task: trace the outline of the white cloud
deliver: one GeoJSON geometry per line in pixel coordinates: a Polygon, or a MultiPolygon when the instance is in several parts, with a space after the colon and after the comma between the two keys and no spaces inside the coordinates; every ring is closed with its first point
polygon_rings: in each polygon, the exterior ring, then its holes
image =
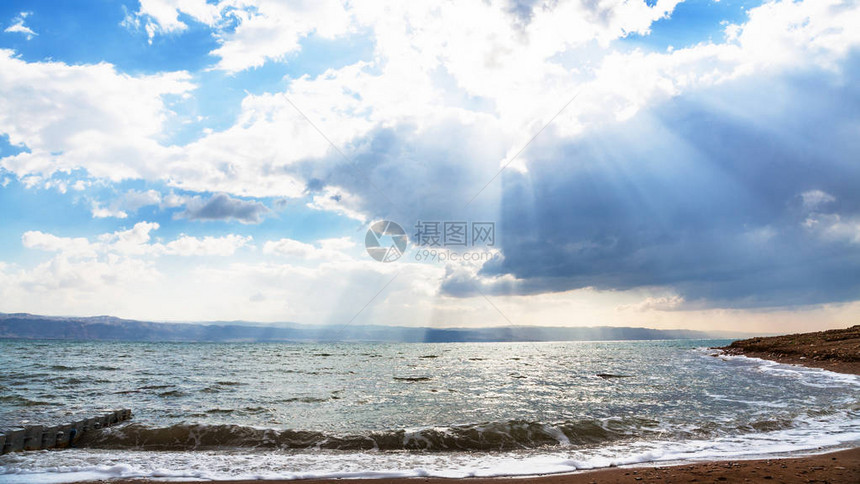
{"type": "Polygon", "coordinates": [[[350,207],[359,207],[361,202],[359,197],[339,187],[333,186],[329,186],[324,188],[322,192],[312,196],[312,200],[307,205],[309,208],[338,213],[363,223],[367,221],[365,215],[350,207]]]}
{"type": "Polygon", "coordinates": [[[183,234],[177,239],[166,244],[165,249],[165,254],[183,256],[231,256],[240,248],[248,246],[252,240],[252,236],[242,236],[235,234],[231,234],[221,237],[214,237],[208,236],[201,238],[189,236],[183,234]]]}
{"type": "Polygon", "coordinates": [[[221,34],[221,46],[209,54],[221,58],[215,68],[231,72],[236,72],[251,68],[262,66],[267,60],[282,60],[285,55],[300,50],[299,41],[312,32],[323,38],[333,38],[346,32],[350,26],[350,20],[343,4],[335,0],[317,0],[290,2],[271,0],[248,1],[240,0],[228,2],[245,10],[229,10],[228,14],[233,16],[240,22],[233,32],[221,34]]]}
{"type": "Polygon", "coordinates": [[[109,208],[103,207],[98,201],[93,201],[91,207],[91,213],[93,218],[115,218],[124,219],[128,217],[128,214],[124,211],[119,209],[113,208],[109,208]]]}
{"type": "Polygon", "coordinates": [[[130,190],[123,194],[120,200],[121,205],[123,208],[133,212],[145,206],[157,205],[161,203],[161,195],[158,191],[150,189],[145,191],[130,190]]]}
{"type": "Polygon", "coordinates": [[[39,35],[29,27],[24,24],[25,20],[32,12],[22,12],[12,20],[12,24],[5,29],[4,32],[9,33],[17,33],[26,35],[27,40],[31,40],[33,37],[39,35]]]}
{"type": "Polygon", "coordinates": [[[332,38],[347,32],[352,25],[344,3],[334,0],[308,1],[304,0],[288,2],[276,0],[224,0],[212,4],[204,0],[142,0],[137,12],[129,15],[124,22],[127,26],[138,27],[143,26],[151,42],[156,35],[181,33],[189,26],[179,18],[186,14],[195,21],[213,27],[221,45],[209,54],[220,59],[215,68],[233,73],[247,69],[261,66],[269,60],[282,60],[288,54],[299,50],[301,39],[313,33],[324,38],[332,38]]]}
{"type": "MultiPolygon", "coordinates": [[[[663,328],[731,329],[746,331],[808,330],[811,320],[823,326],[834,327],[857,312],[858,304],[817,306],[804,311],[676,310],[683,301],[675,295],[645,290],[627,291],[599,291],[587,289],[529,296],[490,296],[491,303],[482,297],[456,298],[441,296],[437,290],[447,268],[438,265],[410,263],[407,258],[389,265],[367,259],[347,260],[315,259],[315,265],[297,265],[267,257],[246,263],[223,257],[189,268],[159,266],[153,251],[126,250],[125,246],[156,245],[150,237],[157,224],[144,223],[129,230],[108,234],[95,240],[80,238],[65,238],[34,231],[22,238],[30,249],[52,251],[55,256],[28,269],[0,262],[0,311],[35,311],[57,314],[107,314],[151,320],[218,320],[233,319],[338,324],[399,324],[443,327],[520,324],[645,326],[663,328]]],[[[227,253],[223,247],[248,247],[249,237],[199,238],[179,236],[173,249],[191,255],[227,253]]],[[[318,241],[301,250],[347,250],[355,243],[343,239],[318,241]]]]}
{"type": "Polygon", "coordinates": [[[860,218],[835,213],[834,207],[835,197],[826,192],[819,190],[811,190],[800,194],[802,206],[807,215],[802,224],[805,229],[823,240],[831,242],[846,242],[852,244],[860,244],[860,218]]]}
{"type": "Polygon", "coordinates": [[[153,37],[157,34],[169,34],[184,31],[189,26],[179,19],[181,13],[187,15],[197,21],[213,26],[220,14],[217,6],[210,4],[205,0],[140,0],[140,7],[138,11],[126,19],[126,24],[140,25],[141,20],[151,42],[153,37]]]}
{"type": "Polygon", "coordinates": [[[625,311],[630,310],[639,312],[654,311],[671,311],[676,310],[684,304],[685,302],[683,297],[676,295],[670,295],[672,296],[648,297],[638,303],[621,305],[617,306],[617,311],[625,311]]]}
{"type": "Polygon", "coordinates": [[[303,258],[309,258],[316,254],[319,249],[309,244],[304,243],[291,239],[283,239],[276,241],[269,241],[264,244],[263,249],[263,254],[275,254],[292,257],[303,258]]]}
{"type": "Polygon", "coordinates": [[[835,201],[835,197],[827,193],[820,190],[811,190],[801,194],[802,203],[805,210],[809,211],[813,211],[825,206],[835,201]]]}
{"type": "Polygon", "coordinates": [[[267,241],[263,246],[263,254],[281,256],[295,259],[306,260],[343,261],[353,259],[344,252],[356,245],[347,238],[327,239],[319,241],[319,246],[305,243],[291,239],[284,238],[279,240],[271,241],[267,241]]]}
{"type": "Polygon", "coordinates": [[[28,231],[22,235],[22,244],[27,248],[57,253],[64,258],[135,257],[153,257],[163,255],[190,256],[231,256],[239,249],[251,246],[252,237],[233,234],[219,237],[207,236],[200,238],[182,234],[178,238],[167,243],[153,242],[151,233],[159,229],[159,224],[152,222],[139,222],[130,229],[98,235],[94,241],[80,237],[75,238],[63,237],[37,231],[28,231]]]}
{"type": "Polygon", "coordinates": [[[27,248],[53,252],[61,252],[72,257],[92,257],[96,256],[97,252],[96,248],[90,243],[88,239],[80,237],[74,238],[59,237],[38,231],[27,231],[22,236],[22,245],[27,248]]]}
{"type": "Polygon", "coordinates": [[[0,159],[0,166],[22,178],[32,177],[38,180],[58,172],[66,173],[82,168],[91,176],[115,181],[126,179],[161,179],[165,174],[162,170],[166,160],[177,153],[178,149],[165,147],[159,143],[164,121],[170,116],[162,97],[186,93],[193,88],[187,73],[179,72],[135,77],[120,73],[107,63],[74,66],[58,62],[27,62],[16,57],[13,51],[0,49],[0,92],[15,94],[0,96],[0,133],[7,134],[12,145],[28,147],[29,151],[0,159]]]}
{"type": "Polygon", "coordinates": [[[833,213],[812,213],[803,223],[804,227],[808,230],[825,240],[833,242],[847,242],[853,244],[860,244],[860,218],[852,217],[844,217],[839,214],[833,213]]]}
{"type": "MultiPolygon", "coordinates": [[[[127,218],[129,213],[134,213],[142,207],[161,204],[161,195],[158,191],[152,190],[140,191],[131,189],[126,192],[105,206],[100,201],[93,201],[91,205],[91,211],[93,218],[118,218],[123,219],[127,218]]],[[[80,189],[84,189],[83,185],[80,189]]]]}

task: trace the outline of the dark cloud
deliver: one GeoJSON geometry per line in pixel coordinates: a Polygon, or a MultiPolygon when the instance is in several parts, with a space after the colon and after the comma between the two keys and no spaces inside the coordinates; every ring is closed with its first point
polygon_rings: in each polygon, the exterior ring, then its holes
{"type": "Polygon", "coordinates": [[[319,192],[325,188],[325,182],[317,178],[312,178],[307,181],[305,191],[307,193],[319,192]]]}
{"type": "MultiPolygon", "coordinates": [[[[550,126],[522,156],[529,161],[527,174],[508,169],[470,204],[466,205],[495,175],[510,146],[493,122],[465,124],[451,118],[418,129],[408,126],[380,129],[346,149],[352,162],[331,158],[303,166],[304,174],[355,195],[351,207],[376,219],[396,220],[409,232],[417,220],[494,220],[502,258],[484,264],[480,291],[498,294],[535,294],[590,287],[608,291],[656,287],[680,293],[689,305],[732,308],[777,307],[857,300],[860,295],[860,244],[845,237],[827,237],[822,226],[836,219],[860,224],[860,86],[850,81],[860,76],[860,56],[853,55],[837,70],[741,79],[677,97],[643,112],[627,122],[593,128],[573,142],[557,140],[550,126]],[[831,197],[811,211],[802,194],[817,190],[831,197]],[[823,219],[817,228],[807,221],[823,219]]],[[[440,292],[455,296],[472,296],[481,282],[467,271],[449,271],[440,292]]]]}
{"type": "MultiPolygon", "coordinates": [[[[483,276],[513,275],[521,282],[492,288],[495,293],[544,293],[586,287],[614,290],[653,286],[673,288],[689,301],[720,307],[786,306],[856,300],[860,294],[860,243],[826,236],[808,220],[860,220],[860,211],[860,144],[856,131],[860,117],[860,87],[845,80],[848,75],[820,74],[739,82],[672,100],[615,128],[597,132],[571,145],[539,144],[529,151],[529,174],[505,174],[500,227],[505,259],[484,265],[483,276]],[[821,207],[828,213],[810,213],[801,194],[820,189],[836,200],[821,207]]],[[[444,293],[460,296],[474,295],[477,281],[452,273],[443,286],[444,293]]]]}
{"type": "Polygon", "coordinates": [[[256,224],[261,222],[266,214],[270,211],[264,204],[254,201],[248,201],[231,197],[225,194],[216,194],[206,201],[197,199],[190,201],[186,204],[186,209],[180,216],[192,220],[235,220],[245,224],[256,224]]]}
{"type": "Polygon", "coordinates": [[[533,12],[538,0],[509,0],[507,11],[524,24],[528,24],[531,20],[533,16],[533,12]]]}
{"type": "Polygon", "coordinates": [[[348,164],[338,156],[323,160],[313,160],[298,167],[304,178],[313,180],[313,187],[341,187],[347,192],[360,195],[349,208],[365,213],[373,220],[387,219],[400,223],[408,232],[417,220],[493,219],[501,185],[493,184],[474,202],[467,204],[499,169],[499,164],[505,155],[507,140],[499,139],[497,126],[481,125],[465,125],[455,118],[447,118],[420,129],[410,125],[378,129],[346,150],[351,160],[348,164]]]}

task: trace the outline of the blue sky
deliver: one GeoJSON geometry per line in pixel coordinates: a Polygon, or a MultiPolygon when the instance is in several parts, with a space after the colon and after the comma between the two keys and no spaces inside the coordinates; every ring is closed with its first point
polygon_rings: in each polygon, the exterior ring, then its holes
{"type": "Polygon", "coordinates": [[[525,2],[284,2],[269,0],[106,0],[85,2],[5,1],[0,10],[0,310],[182,321],[233,320],[462,326],[497,324],[624,325],[775,331],[839,326],[860,308],[860,146],[857,141],[860,92],[857,88],[860,8],[851,0],[781,1],[700,0],[525,2]],[[437,247],[433,260],[420,259],[413,227],[420,221],[494,222],[498,242],[492,247],[437,247]],[[411,246],[396,262],[378,263],[364,249],[366,230],[376,220],[395,220],[412,236],[411,246]]]}

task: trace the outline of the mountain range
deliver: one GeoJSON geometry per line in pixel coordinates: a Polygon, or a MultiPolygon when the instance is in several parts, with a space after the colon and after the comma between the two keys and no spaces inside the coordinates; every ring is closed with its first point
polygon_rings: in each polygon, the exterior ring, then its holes
{"type": "Polygon", "coordinates": [[[674,339],[723,339],[743,337],[750,334],[685,330],[667,330],[633,327],[614,327],[604,326],[582,327],[528,326],[466,328],[448,328],[366,325],[331,325],[319,326],[290,323],[257,323],[241,321],[189,323],[171,323],[128,320],[109,316],[79,317],[40,316],[26,313],[0,314],[0,339],[48,339],[71,340],[195,342],[463,342],[564,341],[639,340],[674,339]]]}

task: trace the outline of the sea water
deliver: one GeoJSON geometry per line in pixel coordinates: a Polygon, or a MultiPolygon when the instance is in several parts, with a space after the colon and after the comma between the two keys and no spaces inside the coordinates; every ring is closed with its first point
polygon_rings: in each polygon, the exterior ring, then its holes
{"type": "Polygon", "coordinates": [[[644,462],[738,458],[819,450],[860,443],[860,378],[743,357],[721,356],[709,348],[727,341],[677,341],[624,342],[385,344],[291,344],[285,343],[213,344],[31,341],[0,341],[0,429],[31,424],[59,424],[121,408],[133,409],[130,422],[85,434],[74,449],[17,453],[0,456],[0,482],[58,482],[115,477],[210,479],[413,476],[484,476],[552,473],[644,462]]]}

